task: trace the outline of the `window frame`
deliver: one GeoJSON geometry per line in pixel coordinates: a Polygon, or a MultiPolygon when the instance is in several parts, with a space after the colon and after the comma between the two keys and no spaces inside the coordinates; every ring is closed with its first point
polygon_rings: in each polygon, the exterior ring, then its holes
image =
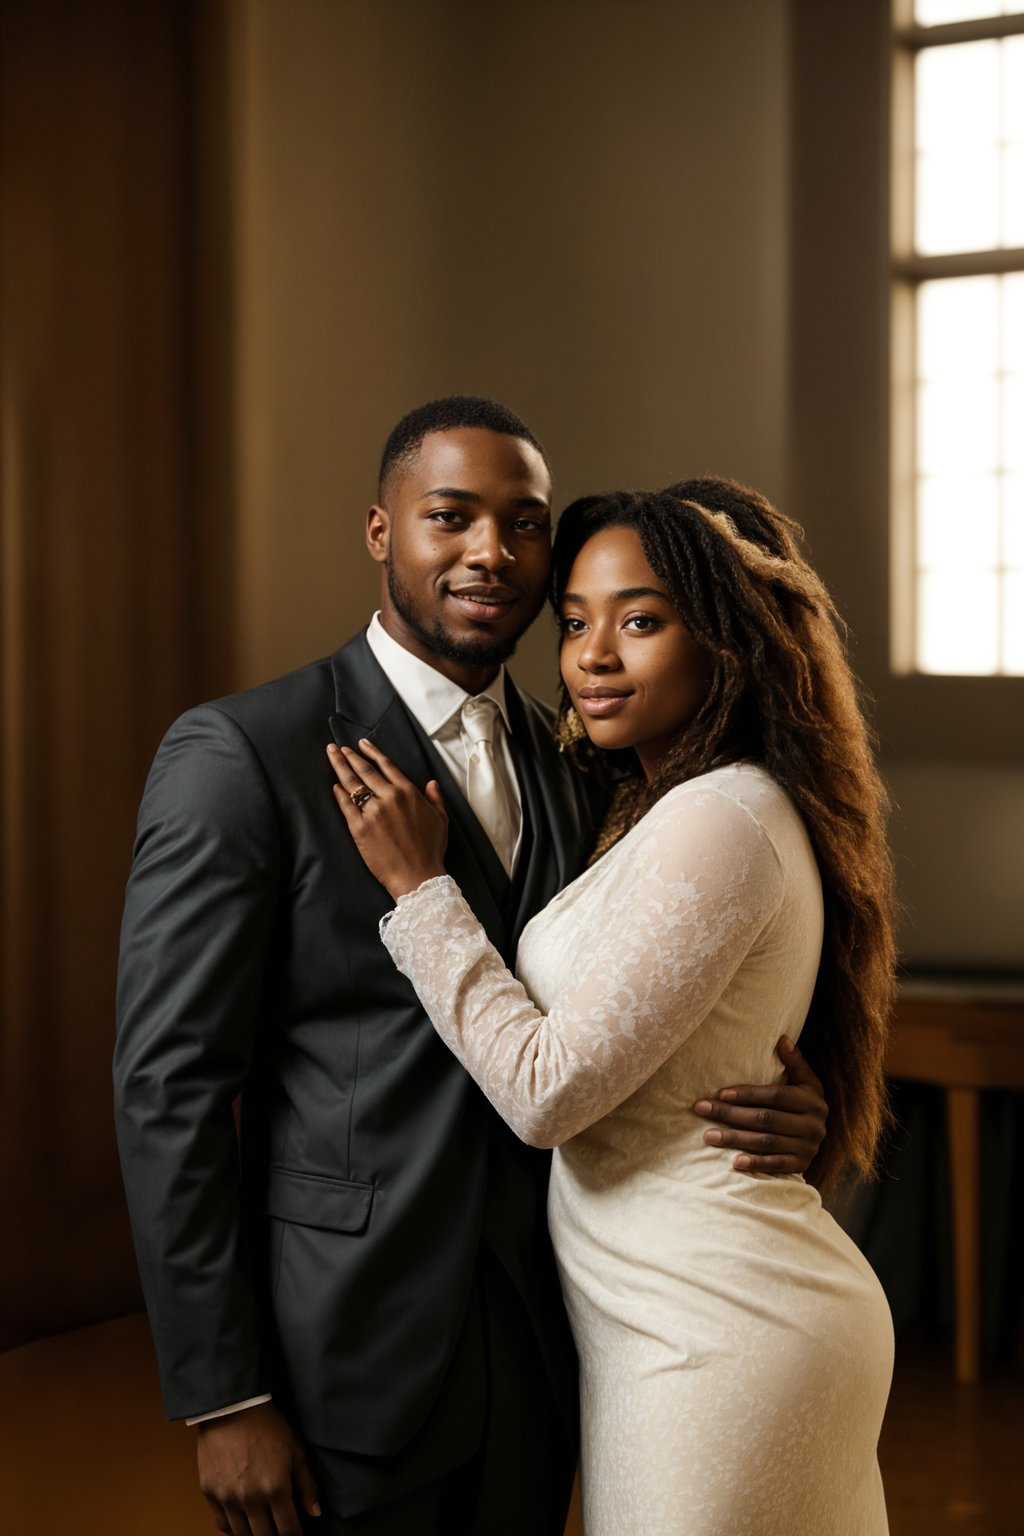
{"type": "Polygon", "coordinates": [[[917,55],[928,48],[1024,35],[1024,13],[925,26],[913,20],[914,0],[893,0],[890,159],[890,606],[890,669],[896,677],[955,679],[961,683],[1013,683],[1021,674],[1005,672],[966,674],[924,672],[917,664],[917,562],[916,321],[918,289],[926,280],[1024,272],[1024,247],[923,256],[914,249],[915,197],[914,66],[917,55]]]}

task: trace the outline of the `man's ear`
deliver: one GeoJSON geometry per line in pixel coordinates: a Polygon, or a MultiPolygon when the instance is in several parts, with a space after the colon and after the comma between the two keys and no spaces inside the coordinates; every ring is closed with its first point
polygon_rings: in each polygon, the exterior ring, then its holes
{"type": "Polygon", "coordinates": [[[387,559],[390,529],[390,515],[386,508],[378,504],[374,504],[367,513],[366,536],[366,543],[369,554],[375,562],[383,564],[387,559]]]}

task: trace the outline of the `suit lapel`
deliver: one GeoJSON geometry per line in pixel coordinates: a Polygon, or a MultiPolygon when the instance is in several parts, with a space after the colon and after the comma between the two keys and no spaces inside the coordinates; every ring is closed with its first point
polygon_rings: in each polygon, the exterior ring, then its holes
{"type": "Polygon", "coordinates": [[[364,736],[373,741],[421,790],[432,777],[440,782],[449,814],[449,836],[445,864],[494,944],[503,953],[507,950],[509,934],[500,891],[493,888],[491,862],[507,885],[507,878],[483,831],[439,757],[432,750],[427,739],[402,704],[365,639],[364,630],[331,658],[335,684],[336,709],[329,722],[335,743],[357,748],[359,738],[364,736]]]}
{"type": "Polygon", "coordinates": [[[512,728],[513,755],[525,806],[532,821],[533,835],[529,861],[521,885],[515,924],[516,941],[523,926],[578,872],[584,834],[570,777],[571,770],[554,743],[546,717],[528,698],[523,698],[509,680],[506,694],[512,728]]]}

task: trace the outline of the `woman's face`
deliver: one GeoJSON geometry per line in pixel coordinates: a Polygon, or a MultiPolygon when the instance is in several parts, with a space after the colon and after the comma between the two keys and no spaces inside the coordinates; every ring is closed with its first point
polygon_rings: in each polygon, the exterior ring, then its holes
{"type": "Polygon", "coordinates": [[[635,748],[646,777],[651,778],[662,755],[705,700],[711,680],[707,659],[676,611],[663,584],[648,565],[637,530],[618,525],[602,530],[587,541],[573,563],[561,604],[561,671],[567,690],[592,742],[603,750],[635,748]]]}

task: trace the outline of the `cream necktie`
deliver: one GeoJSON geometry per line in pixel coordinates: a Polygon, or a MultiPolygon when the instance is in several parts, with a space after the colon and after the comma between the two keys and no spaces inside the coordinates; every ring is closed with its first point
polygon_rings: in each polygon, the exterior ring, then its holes
{"type": "Polygon", "coordinates": [[[500,711],[494,700],[486,696],[469,698],[461,710],[461,725],[468,751],[467,800],[487,834],[507,873],[511,872],[518,830],[518,819],[501,748],[500,733],[503,727],[500,711]]]}

